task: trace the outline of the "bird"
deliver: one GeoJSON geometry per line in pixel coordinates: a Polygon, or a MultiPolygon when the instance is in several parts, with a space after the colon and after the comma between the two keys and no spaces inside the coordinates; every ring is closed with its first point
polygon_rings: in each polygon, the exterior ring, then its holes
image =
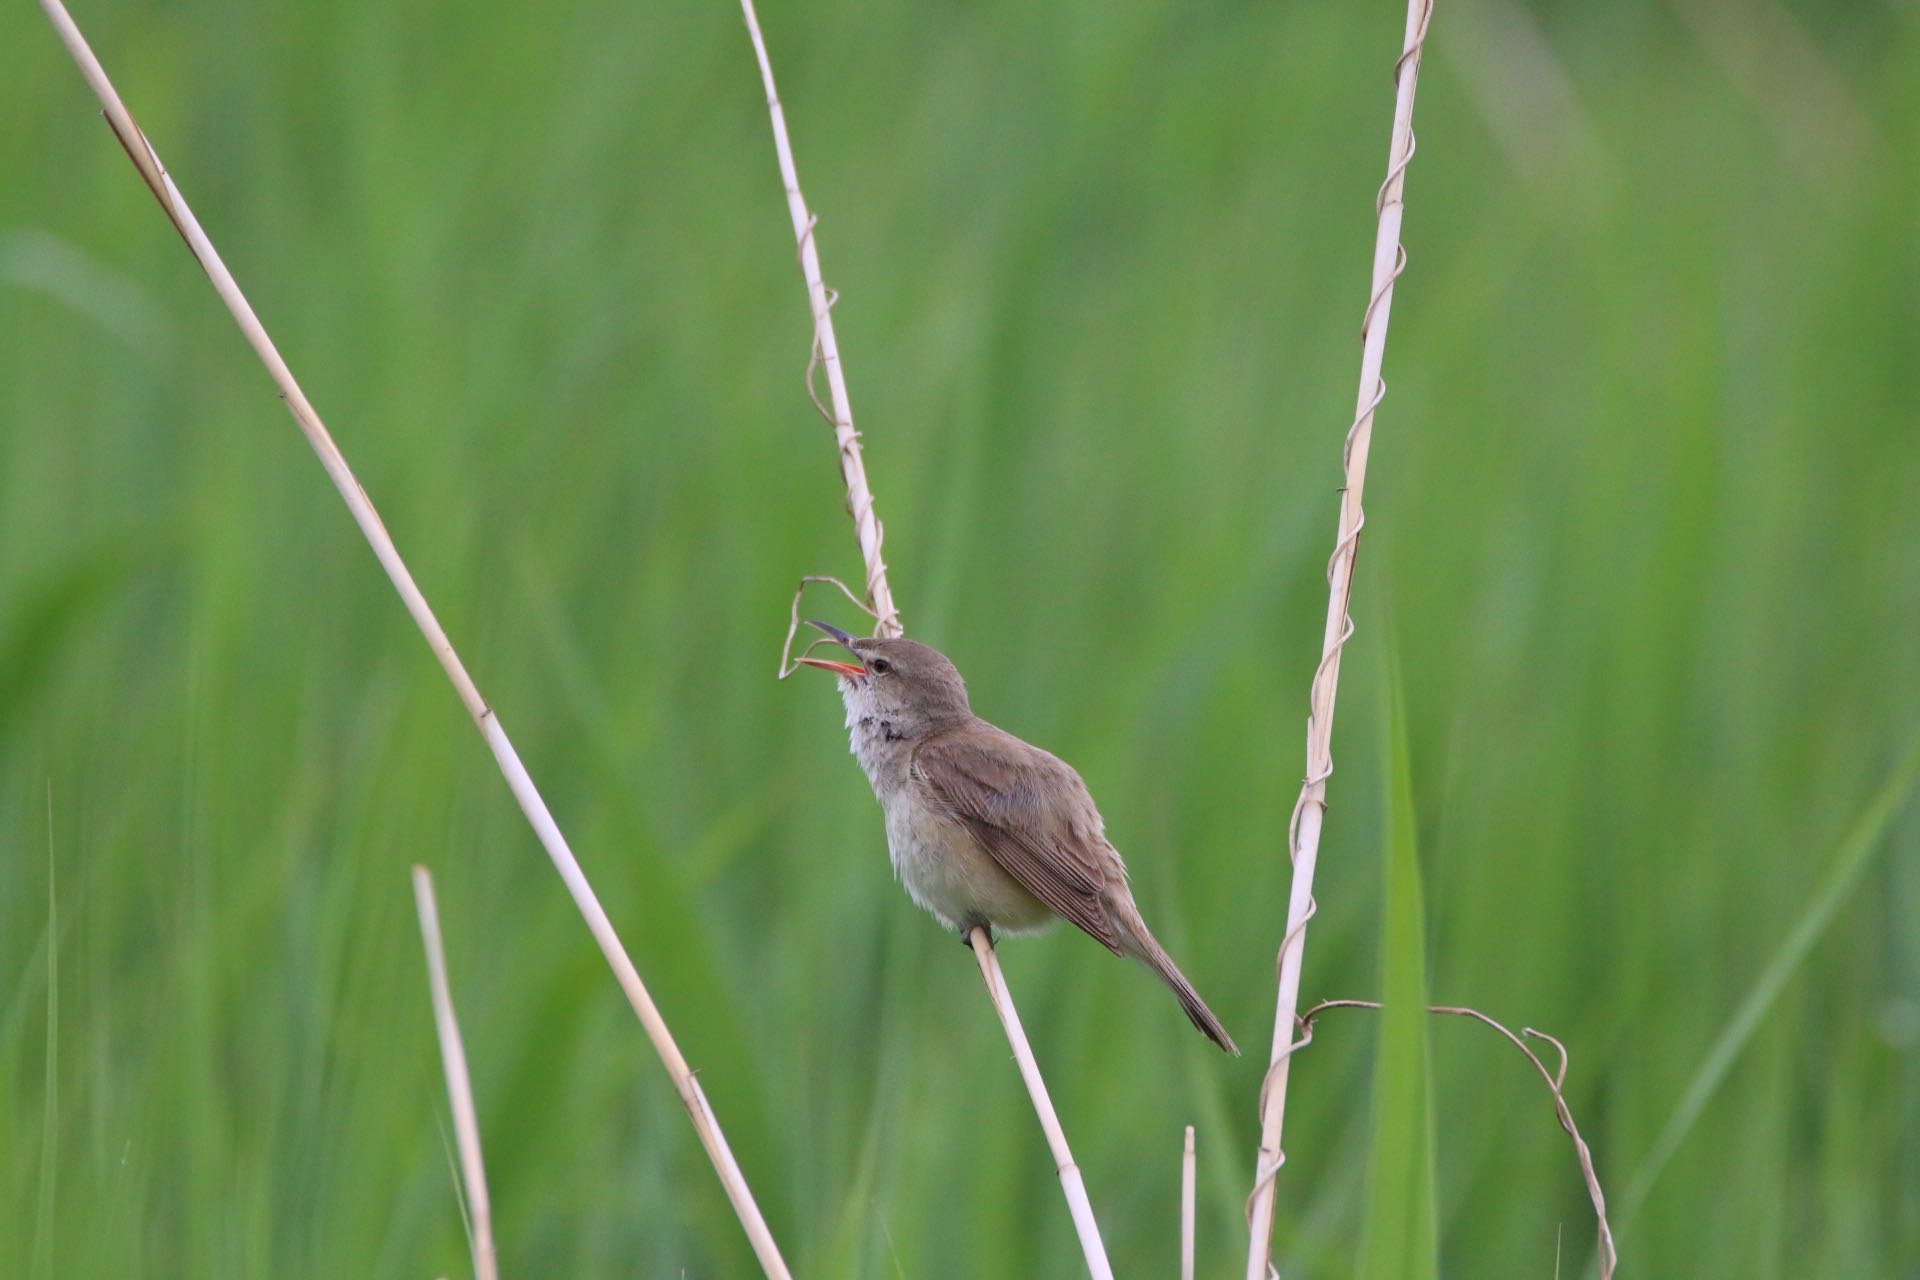
{"type": "Polygon", "coordinates": [[[1123,859],[1107,837],[1100,812],[1080,775],[1068,763],[975,715],[959,670],[941,651],[906,637],[857,637],[821,621],[808,622],[849,652],[854,662],[802,655],[799,662],[837,674],[853,753],[883,809],[892,867],[913,901],[970,943],[973,929],[985,926],[989,936],[1033,934],[1062,916],[1114,953],[1141,961],[1170,988],[1193,1025],[1226,1053],[1239,1054],[1230,1035],[1150,931],[1136,908],[1123,859]]]}

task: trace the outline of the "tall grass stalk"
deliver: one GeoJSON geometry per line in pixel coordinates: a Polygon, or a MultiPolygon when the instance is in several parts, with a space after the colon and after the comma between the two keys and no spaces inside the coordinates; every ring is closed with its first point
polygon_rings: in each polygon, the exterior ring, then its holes
{"type": "Polygon", "coordinates": [[[138,172],[203,269],[270,376],[492,752],[517,802],[554,864],[668,1072],[765,1272],[776,1280],[790,1275],[711,1107],[577,861],[491,707],[483,699],[348,464],[235,281],[60,0],[41,0],[42,8],[104,108],[107,120],[138,172]]]}
{"type": "Polygon", "coordinates": [[[1196,1235],[1196,1185],[1197,1175],[1194,1126],[1188,1124],[1185,1128],[1181,1165],[1180,1244],[1180,1268],[1181,1280],[1195,1280],[1196,1235]]]}
{"type": "MultiPolygon", "coordinates": [[[[840,451],[842,473],[866,570],[867,603],[877,620],[876,634],[895,637],[904,633],[890,590],[882,551],[883,529],[874,510],[874,498],[866,479],[859,434],[855,432],[830,311],[836,299],[823,280],[814,232],[817,220],[804,201],[769,57],[752,0],[741,0],[742,11],[761,72],[776,152],[796,236],[800,265],[807,284],[814,323],[813,353],[807,369],[807,391],[813,396],[812,374],[817,363],[825,367],[832,408],[814,402],[833,427],[840,451]]],[[[1048,1143],[1089,1271],[1096,1280],[1111,1280],[1112,1271],[1084,1185],[1019,1018],[986,929],[974,929],[970,940],[987,990],[1010,1043],[1048,1143]]]]}
{"type": "Polygon", "coordinates": [[[1306,926],[1315,910],[1312,888],[1326,801],[1326,785],[1333,769],[1330,745],[1342,648],[1353,631],[1349,607],[1358,539],[1364,522],[1362,502],[1374,414],[1386,391],[1381,374],[1395,281],[1406,264],[1400,242],[1405,174],[1414,151],[1412,113],[1422,50],[1431,17],[1432,0],[1409,0],[1402,53],[1396,65],[1396,96],[1387,173],[1376,201],[1377,223],[1371,290],[1362,323],[1362,362],[1355,419],[1345,436],[1344,474],[1337,541],[1328,566],[1329,598],[1321,658],[1311,683],[1305,777],[1288,831],[1293,872],[1286,928],[1280,949],[1277,1005],[1269,1067],[1260,1094],[1261,1128],[1253,1188],[1247,1204],[1249,1239],[1246,1280],[1262,1280],[1269,1273],[1276,1176],[1283,1162],[1282,1134],[1290,1058],[1293,1051],[1306,926]]]}
{"type": "Polygon", "coordinates": [[[411,873],[429,979],[436,1029],[449,1096],[462,1177],[468,1204],[471,1236],[470,1243],[476,1280],[499,1280],[492,1230],[491,1212],[475,1104],[464,1049],[452,1001],[436,902],[430,872],[417,864],[411,873]]]}
{"type": "Polygon", "coordinates": [[[1000,968],[992,941],[986,928],[974,927],[968,939],[995,1009],[1003,1025],[1047,1141],[1091,1275],[1097,1280],[1112,1280],[1113,1275],[1079,1169],[1073,1157],[1000,968]]]}
{"type": "Polygon", "coordinates": [[[813,349],[807,369],[807,392],[835,430],[848,504],[866,568],[866,591],[869,604],[877,620],[876,635],[899,636],[904,630],[893,602],[883,555],[884,529],[874,509],[874,497],[867,482],[859,434],[855,429],[831,311],[838,297],[825,285],[815,237],[816,217],[810,211],[801,192],[782,105],[779,100],[770,59],[752,0],[742,0],[743,18],[752,41],[765,91],[776,153],[798,247],[798,260],[807,285],[814,324],[813,349]],[[824,367],[831,407],[822,405],[814,391],[813,374],[816,367],[824,367]]]}

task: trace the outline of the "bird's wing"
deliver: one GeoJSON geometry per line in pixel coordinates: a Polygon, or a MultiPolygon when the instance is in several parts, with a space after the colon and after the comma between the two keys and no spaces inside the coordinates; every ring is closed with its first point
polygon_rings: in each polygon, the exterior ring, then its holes
{"type": "Polygon", "coordinates": [[[1077,772],[1057,758],[981,721],[964,733],[946,733],[924,740],[913,752],[911,773],[939,808],[964,825],[996,863],[1036,897],[1117,954],[1122,953],[1119,934],[1101,898],[1108,878],[1106,846],[1098,811],[1077,772]]]}

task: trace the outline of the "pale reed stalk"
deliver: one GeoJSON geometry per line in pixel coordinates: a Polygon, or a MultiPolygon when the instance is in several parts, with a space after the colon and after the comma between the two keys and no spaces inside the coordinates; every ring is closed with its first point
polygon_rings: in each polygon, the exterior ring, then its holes
{"type": "Polygon", "coordinates": [[[1181,1280],[1194,1280],[1196,1247],[1196,1175],[1195,1130],[1191,1124],[1185,1127],[1184,1144],[1181,1166],[1181,1243],[1180,1248],[1181,1268],[1181,1280]]]}
{"type": "Polygon", "coordinates": [[[490,1207],[476,1112],[465,1053],[451,997],[439,921],[430,872],[417,864],[411,871],[419,922],[426,958],[435,1023],[442,1057],[471,1226],[471,1247],[476,1280],[498,1280],[490,1207]]]}
{"type": "Polygon", "coordinates": [[[777,157],[798,247],[799,263],[807,285],[814,324],[813,349],[807,372],[807,391],[835,431],[848,505],[865,565],[868,603],[877,620],[876,635],[899,636],[904,630],[891,596],[882,551],[884,529],[874,510],[874,497],[867,483],[859,433],[855,430],[831,310],[838,298],[824,283],[814,234],[816,221],[801,192],[782,105],[778,97],[770,60],[752,0],[742,0],[742,10],[762,76],[777,157]],[[816,364],[825,368],[831,409],[821,405],[814,392],[812,377],[816,364]]]}
{"type": "Polygon", "coordinates": [[[1333,768],[1330,747],[1341,650],[1352,631],[1349,604],[1358,538],[1364,521],[1362,500],[1374,413],[1386,390],[1381,375],[1394,283],[1406,263],[1400,244],[1405,171],[1415,149],[1411,121],[1421,53],[1431,15],[1432,0],[1409,0],[1402,54],[1396,65],[1396,98],[1386,178],[1377,194],[1377,229],[1371,291],[1362,324],[1362,362],[1355,419],[1347,432],[1337,542],[1328,565],[1329,595],[1321,659],[1311,683],[1305,778],[1288,829],[1293,872],[1286,929],[1279,956],[1276,1018],[1269,1068],[1260,1093],[1261,1129],[1254,1184],[1247,1206],[1250,1239],[1246,1280],[1263,1280],[1270,1272],[1272,1220],[1277,1173],[1283,1162],[1282,1133],[1290,1057],[1293,1050],[1306,925],[1315,911],[1312,887],[1325,808],[1326,785],[1333,768]]]}
{"type": "Polygon", "coordinates": [[[985,985],[1005,1030],[1050,1149],[1090,1273],[1097,1280],[1111,1280],[1113,1276],[1078,1166],[1072,1155],[999,966],[992,941],[986,928],[976,926],[969,935],[969,944],[977,960],[985,985]]]}
{"type": "MultiPolygon", "coordinates": [[[[840,454],[842,474],[866,570],[867,602],[877,620],[876,635],[899,636],[904,631],[889,588],[882,552],[883,531],[866,478],[859,435],[854,426],[831,315],[836,296],[824,283],[814,234],[816,222],[803,197],[768,52],[752,0],[741,0],[741,8],[762,76],[778,162],[796,238],[800,266],[807,285],[814,324],[813,351],[808,367],[808,393],[813,396],[812,374],[816,364],[825,367],[831,408],[815,403],[833,427],[840,454]]],[[[1075,1164],[986,932],[975,929],[972,944],[989,995],[1005,1029],[1053,1156],[1089,1271],[1096,1280],[1110,1280],[1112,1273],[1079,1169],[1075,1164]]]]}
{"type": "Polygon", "coordinates": [[[363,489],[251,307],[60,1],[41,0],[41,6],[103,106],[108,121],[139,173],[203,269],[270,376],[494,756],[511,791],[563,881],[668,1072],[766,1274],[774,1280],[787,1280],[790,1275],[699,1083],[674,1040],[577,861],[496,716],[475,686],[363,489]]]}

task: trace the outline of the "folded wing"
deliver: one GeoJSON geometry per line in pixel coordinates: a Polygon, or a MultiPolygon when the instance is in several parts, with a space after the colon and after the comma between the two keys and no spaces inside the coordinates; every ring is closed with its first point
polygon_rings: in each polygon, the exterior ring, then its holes
{"type": "Polygon", "coordinates": [[[1108,850],[1097,810],[1079,774],[1061,760],[985,723],[977,721],[965,734],[941,734],[923,741],[914,751],[910,773],[936,807],[964,826],[995,862],[1033,895],[1114,952],[1123,954],[1119,935],[1102,897],[1114,855],[1108,850]]]}

